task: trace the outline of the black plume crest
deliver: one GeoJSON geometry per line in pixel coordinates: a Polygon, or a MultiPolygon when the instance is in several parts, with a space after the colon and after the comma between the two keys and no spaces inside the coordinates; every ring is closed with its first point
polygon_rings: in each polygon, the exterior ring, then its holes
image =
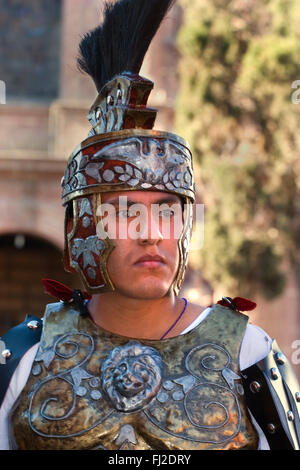
{"type": "Polygon", "coordinates": [[[96,87],[99,93],[103,86],[115,76],[125,71],[138,74],[149,46],[163,19],[175,0],[120,0],[113,4],[106,2],[104,4],[104,18],[103,23],[93,30],[85,34],[79,46],[80,55],[78,59],[79,68],[91,76],[95,83],[96,87]]]}

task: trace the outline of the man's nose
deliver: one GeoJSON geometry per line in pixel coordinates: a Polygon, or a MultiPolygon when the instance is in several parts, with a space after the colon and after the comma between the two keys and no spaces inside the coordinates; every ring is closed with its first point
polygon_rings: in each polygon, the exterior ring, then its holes
{"type": "Polygon", "coordinates": [[[152,244],[152,245],[156,244],[163,239],[163,237],[159,221],[157,217],[149,211],[146,217],[143,218],[140,225],[140,230],[138,239],[139,243],[143,245],[148,244],[152,244]]]}

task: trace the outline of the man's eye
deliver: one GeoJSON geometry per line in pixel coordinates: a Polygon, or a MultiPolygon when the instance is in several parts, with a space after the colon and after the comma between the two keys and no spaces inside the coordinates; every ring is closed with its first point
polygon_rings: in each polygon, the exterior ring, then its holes
{"type": "Polygon", "coordinates": [[[118,217],[122,219],[125,219],[133,217],[136,215],[133,211],[128,210],[124,209],[125,210],[120,210],[118,213],[118,217]]]}
{"type": "Polygon", "coordinates": [[[174,210],[170,208],[170,209],[161,210],[159,213],[160,216],[163,217],[170,217],[174,216],[174,210]]]}

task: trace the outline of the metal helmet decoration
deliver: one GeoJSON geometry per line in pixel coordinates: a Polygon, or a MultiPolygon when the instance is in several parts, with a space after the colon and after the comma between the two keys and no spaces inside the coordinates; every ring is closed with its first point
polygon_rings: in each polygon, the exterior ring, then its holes
{"type": "Polygon", "coordinates": [[[192,204],[194,200],[194,187],[192,157],[187,143],[177,135],[153,129],[157,111],[147,107],[147,101],[153,86],[152,82],[138,75],[146,52],[162,20],[173,3],[173,0],[120,0],[113,4],[105,4],[103,23],[84,37],[79,46],[81,56],[78,60],[80,68],[91,76],[99,93],[88,114],[88,118],[92,126],[89,136],[71,153],[62,183],[62,201],[66,208],[65,223],[65,243],[64,266],[67,271],[79,273],[86,289],[90,294],[114,291],[114,285],[107,272],[107,260],[115,245],[112,239],[100,240],[96,233],[97,224],[101,222],[97,209],[101,203],[101,194],[106,192],[135,190],[160,191],[176,194],[184,198],[186,211],[183,231],[178,241],[180,260],[177,274],[172,287],[177,294],[183,280],[187,262],[188,248],[192,227],[192,204]]]}

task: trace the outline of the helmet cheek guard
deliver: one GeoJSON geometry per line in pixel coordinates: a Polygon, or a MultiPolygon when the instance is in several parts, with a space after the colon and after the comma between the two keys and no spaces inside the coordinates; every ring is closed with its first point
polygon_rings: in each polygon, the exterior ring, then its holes
{"type": "Polygon", "coordinates": [[[114,246],[114,241],[108,238],[103,240],[99,239],[97,233],[97,201],[100,195],[96,194],[86,196],[78,197],[68,203],[65,216],[65,239],[64,262],[64,270],[74,273],[78,273],[86,289],[90,294],[97,293],[102,293],[115,290],[108,275],[106,265],[108,257],[114,246]]]}

